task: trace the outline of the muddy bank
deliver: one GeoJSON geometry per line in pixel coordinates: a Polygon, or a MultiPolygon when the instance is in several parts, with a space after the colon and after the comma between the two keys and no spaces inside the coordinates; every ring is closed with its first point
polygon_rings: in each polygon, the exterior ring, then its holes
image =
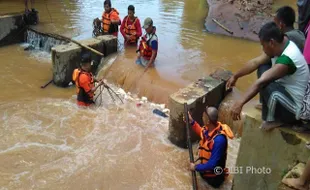
{"type": "Polygon", "coordinates": [[[205,26],[208,32],[212,33],[219,34],[256,41],[258,41],[258,35],[259,30],[263,24],[269,21],[272,21],[272,8],[273,0],[207,0],[209,7],[209,12],[205,22],[205,26]],[[216,21],[228,29],[230,32],[224,29],[216,23],[216,21]]]}

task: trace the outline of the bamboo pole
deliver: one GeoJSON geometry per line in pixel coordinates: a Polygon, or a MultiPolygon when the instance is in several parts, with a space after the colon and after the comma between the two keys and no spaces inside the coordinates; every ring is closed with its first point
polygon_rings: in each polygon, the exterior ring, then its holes
{"type": "Polygon", "coordinates": [[[232,34],[233,34],[233,32],[224,26],[215,19],[213,17],[212,20],[214,22],[219,26],[229,33],[232,34]]]}
{"type": "MultiPolygon", "coordinates": [[[[194,163],[194,159],[192,147],[190,133],[189,119],[188,114],[188,110],[187,103],[184,103],[184,113],[186,120],[186,125],[187,139],[187,143],[189,152],[190,162],[193,163],[194,163]]],[[[192,180],[193,190],[197,190],[198,188],[197,183],[196,172],[194,171],[190,172],[192,173],[192,180]]]]}
{"type": "Polygon", "coordinates": [[[103,57],[105,55],[100,52],[90,47],[80,43],[80,42],[77,41],[67,37],[57,34],[41,32],[34,29],[28,27],[28,29],[39,34],[47,36],[58,39],[63,40],[68,42],[72,42],[86,49],[103,57]]]}

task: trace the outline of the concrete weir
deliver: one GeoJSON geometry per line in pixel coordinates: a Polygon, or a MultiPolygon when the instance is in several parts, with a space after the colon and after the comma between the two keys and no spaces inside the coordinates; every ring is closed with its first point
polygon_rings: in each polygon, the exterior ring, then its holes
{"type": "MultiPolygon", "coordinates": [[[[86,50],[72,42],[64,45],[59,45],[52,48],[51,52],[52,52],[53,76],[53,81],[57,86],[66,87],[72,80],[72,76],[73,70],[79,66],[81,59],[81,55],[86,52],[86,50]]],[[[104,54],[105,57],[112,53],[117,52],[117,38],[111,35],[106,35],[104,36],[99,36],[97,37],[79,41],[81,44],[86,45],[104,54]]],[[[95,71],[100,63],[101,57],[94,53],[90,53],[93,60],[97,60],[97,65],[94,65],[95,71]]]]}
{"type": "MultiPolygon", "coordinates": [[[[196,120],[199,124],[203,125],[202,116],[206,105],[219,107],[220,102],[225,98],[225,85],[231,74],[229,71],[222,70],[218,70],[209,76],[199,80],[191,84],[185,88],[180,90],[169,97],[168,107],[170,110],[169,133],[169,140],[174,144],[180,147],[185,148],[187,147],[187,140],[185,124],[183,120],[184,106],[185,101],[188,105],[188,109],[192,111],[192,115],[194,120],[196,120]]],[[[195,141],[199,138],[192,131],[191,136],[193,141],[195,141]]]]}
{"type": "MultiPolygon", "coordinates": [[[[310,141],[310,134],[299,133],[292,130],[291,126],[282,127],[268,132],[263,131],[258,127],[262,124],[261,116],[261,112],[253,107],[248,107],[243,109],[243,127],[239,150],[235,167],[229,169],[233,178],[232,190],[267,189],[276,189],[291,190],[281,183],[282,178],[298,163],[305,163],[309,160],[310,154],[310,150],[305,147],[306,143],[310,141]]],[[[192,113],[193,119],[202,125],[203,124],[202,117],[204,109],[206,105],[218,107],[225,96],[225,84],[231,73],[227,71],[219,70],[204,79],[200,79],[196,82],[191,84],[185,88],[180,90],[169,97],[169,102],[168,107],[170,110],[169,133],[168,139],[177,146],[183,148],[187,148],[187,143],[185,123],[183,122],[184,104],[187,101],[189,109],[192,113]]],[[[191,130],[191,135],[192,141],[196,141],[200,139],[191,130]]],[[[235,126],[231,126],[233,130],[235,126]]]]}
{"type": "Polygon", "coordinates": [[[261,123],[261,114],[254,108],[247,111],[245,115],[244,124],[240,146],[236,164],[236,168],[243,172],[241,172],[234,174],[233,190],[263,189],[290,189],[281,184],[282,177],[299,162],[306,163],[310,156],[310,151],[305,147],[306,142],[310,142],[310,134],[297,133],[290,128],[293,126],[282,127],[269,132],[262,131],[259,127],[261,123]]]}
{"type": "Polygon", "coordinates": [[[5,45],[9,45],[15,43],[19,43],[24,41],[25,25],[23,19],[23,13],[11,13],[13,14],[5,15],[0,15],[0,47],[5,45]]]}

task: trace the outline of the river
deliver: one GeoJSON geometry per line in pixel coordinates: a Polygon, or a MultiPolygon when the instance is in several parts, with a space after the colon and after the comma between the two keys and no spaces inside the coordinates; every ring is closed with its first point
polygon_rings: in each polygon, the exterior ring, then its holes
{"type": "MultiPolygon", "coordinates": [[[[79,109],[75,103],[75,88],[59,88],[51,85],[43,90],[39,87],[52,78],[50,54],[38,51],[25,51],[20,43],[0,48],[1,68],[0,72],[2,91],[0,95],[0,164],[0,189],[158,189],[191,189],[191,176],[187,168],[189,159],[187,150],[177,148],[167,140],[169,119],[151,114],[155,104],[148,102],[137,108],[135,100],[126,99],[124,104],[114,103],[105,91],[102,95],[103,102],[100,107],[92,109],[79,109]]],[[[206,0],[133,0],[129,2],[136,6],[136,14],[142,23],[144,19],[149,16],[153,18],[159,40],[159,51],[155,68],[143,74],[143,69],[135,64],[135,48],[123,48],[123,39],[119,33],[119,44],[120,50],[108,72],[103,74],[114,88],[122,87],[127,91],[147,97],[153,103],[167,103],[168,95],[219,68],[224,68],[234,72],[248,60],[260,53],[261,48],[258,43],[205,33],[204,20],[207,15],[208,8],[206,0]]],[[[77,39],[83,39],[91,37],[93,18],[102,16],[103,2],[96,0],[81,1],[57,0],[51,1],[35,1],[34,7],[39,11],[40,24],[34,28],[43,31],[53,32],[77,39]]],[[[22,1],[13,0],[9,1],[1,0],[0,5],[0,14],[23,11],[22,1]]],[[[228,166],[233,166],[236,160],[240,139],[229,141],[228,166]]],[[[128,0],[112,1],[113,7],[117,8],[122,19],[127,14],[128,0]]],[[[243,92],[255,79],[255,75],[250,75],[236,85],[243,92]]],[[[221,189],[230,189],[232,177],[228,179],[221,189]]],[[[199,178],[200,189],[207,188],[206,183],[199,178]]]]}

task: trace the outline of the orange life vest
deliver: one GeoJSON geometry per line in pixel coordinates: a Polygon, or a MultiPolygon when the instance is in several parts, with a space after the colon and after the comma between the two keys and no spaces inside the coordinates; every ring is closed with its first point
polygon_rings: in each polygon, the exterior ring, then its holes
{"type": "Polygon", "coordinates": [[[126,18],[124,29],[125,34],[130,36],[130,40],[126,42],[131,43],[137,43],[138,40],[136,34],[137,30],[135,26],[135,25],[137,18],[136,16],[134,19],[134,23],[133,21],[132,25],[128,26],[128,22],[129,18],[130,17],[126,16],[125,20],[126,18]]]}
{"type": "Polygon", "coordinates": [[[152,39],[154,35],[156,36],[155,32],[154,32],[151,37],[150,37],[148,41],[147,38],[147,34],[146,34],[141,38],[139,48],[137,51],[140,51],[140,55],[142,55],[144,59],[149,60],[151,59],[152,53],[152,49],[150,44],[149,44],[151,39],[152,39]]]}
{"type": "Polygon", "coordinates": [[[113,8],[112,8],[110,12],[111,13],[107,13],[104,11],[102,15],[102,26],[103,34],[111,34],[115,32],[118,32],[118,24],[112,24],[111,21],[110,16],[113,12],[117,12],[115,13],[119,14],[117,10],[113,8]]]}
{"type": "Polygon", "coordinates": [[[80,87],[79,82],[80,84],[80,78],[81,74],[84,74],[88,76],[89,78],[90,85],[90,89],[92,89],[94,86],[94,78],[92,73],[90,72],[86,72],[79,68],[77,70],[76,68],[73,72],[72,78],[76,85],[77,100],[86,103],[94,103],[93,101],[94,93],[90,93],[85,91],[84,88],[80,87]]]}
{"type": "MultiPolygon", "coordinates": [[[[207,163],[211,156],[211,154],[214,144],[214,138],[218,136],[219,135],[225,135],[226,139],[227,137],[231,139],[234,137],[233,133],[229,127],[228,125],[218,122],[218,126],[212,131],[208,133],[208,136],[206,136],[206,132],[208,131],[208,128],[206,127],[201,128],[201,133],[200,135],[201,139],[199,143],[199,149],[198,154],[199,158],[195,161],[201,160],[201,164],[207,163]]],[[[225,167],[227,155],[227,149],[226,147],[226,152],[219,164],[219,165],[223,170],[223,174],[227,175],[228,173],[228,169],[226,168],[225,167]]],[[[213,170],[212,171],[208,171],[204,172],[203,176],[206,177],[214,177],[218,175],[219,174],[216,175],[213,170]]]]}

